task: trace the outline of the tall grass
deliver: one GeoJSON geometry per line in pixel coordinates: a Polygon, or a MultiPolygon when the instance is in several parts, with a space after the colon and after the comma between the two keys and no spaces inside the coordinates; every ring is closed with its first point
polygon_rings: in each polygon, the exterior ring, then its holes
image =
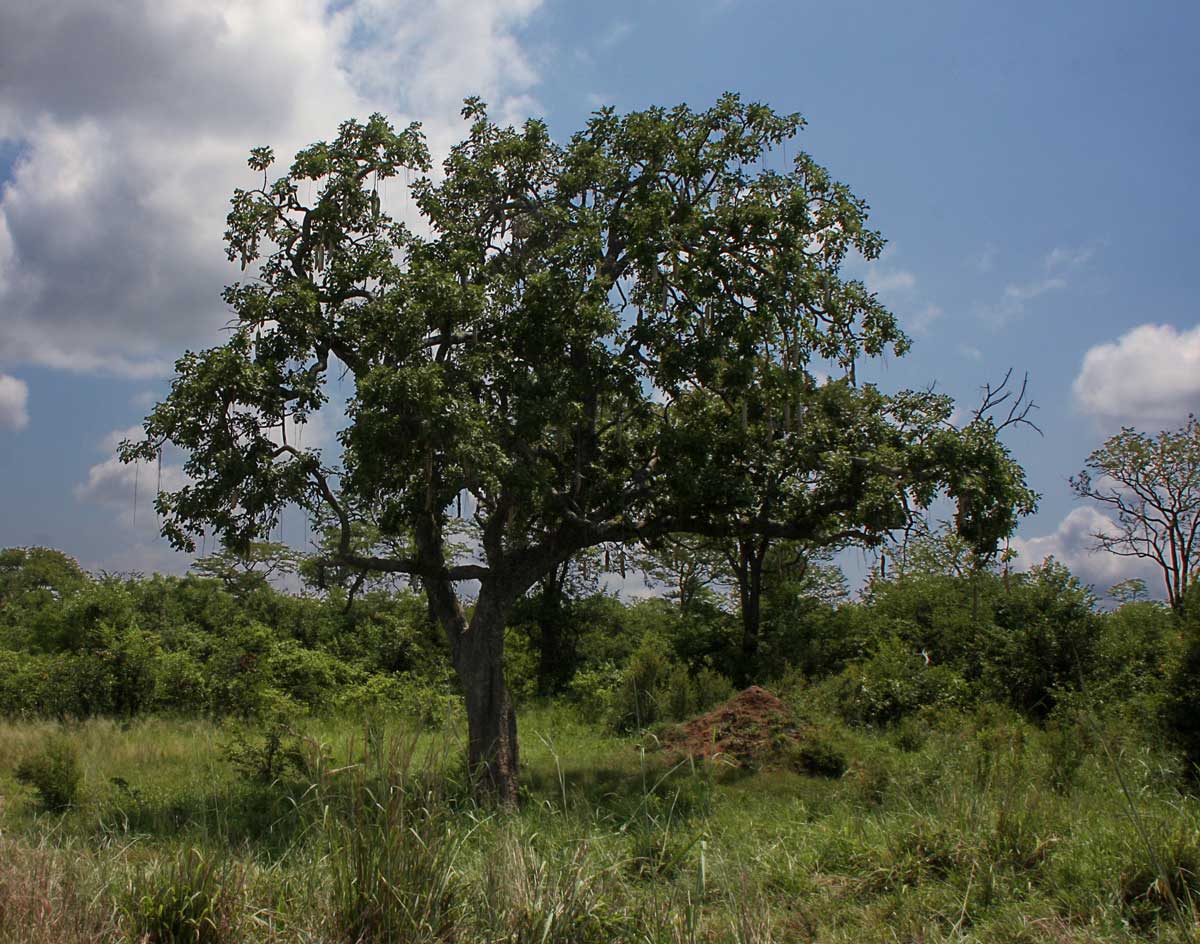
{"type": "Polygon", "coordinates": [[[324,864],[328,874],[330,920],[335,935],[351,944],[400,941],[418,944],[450,940],[454,935],[461,903],[462,880],[457,860],[469,832],[462,831],[463,819],[455,814],[438,769],[428,763],[413,767],[419,755],[416,737],[403,735],[391,738],[369,736],[359,757],[338,770],[320,770],[315,798],[323,810],[322,832],[328,851],[324,864]]]}
{"type": "Polygon", "coordinates": [[[368,728],[334,719],[310,723],[308,758],[294,778],[266,784],[240,778],[221,753],[222,734],[208,725],[159,721],[122,726],[99,722],[69,727],[0,725],[0,942],[102,941],[301,942],[661,942],[921,941],[926,942],[1186,942],[1196,923],[1193,902],[1200,894],[1200,808],[1175,760],[1147,736],[1128,729],[1108,732],[1155,857],[1130,824],[1127,799],[1093,737],[1068,724],[1042,731],[1001,710],[938,720],[917,739],[850,730],[836,732],[850,762],[841,778],[809,776],[784,769],[752,771],[681,761],[581,725],[556,710],[525,716],[527,797],[516,814],[479,809],[469,799],[454,742],[396,724],[368,728]],[[13,774],[17,765],[55,735],[71,742],[83,770],[81,801],[63,813],[47,813],[13,774]]]}

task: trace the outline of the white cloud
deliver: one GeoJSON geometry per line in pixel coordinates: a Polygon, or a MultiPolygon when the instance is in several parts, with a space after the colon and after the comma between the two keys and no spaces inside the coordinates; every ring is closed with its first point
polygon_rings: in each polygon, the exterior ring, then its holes
{"type": "Polygon", "coordinates": [[[110,431],[98,442],[98,450],[107,457],[89,468],[86,481],[75,486],[74,493],[78,500],[112,507],[130,520],[134,517],[135,498],[137,517],[154,517],[153,502],[160,484],[163,490],[175,490],[186,484],[187,478],[181,466],[173,462],[169,454],[160,462],[123,463],[115,454],[120,443],[125,440],[138,441],[145,435],[140,425],[110,431]]]}
{"type": "MultiPolygon", "coordinates": [[[[1027,303],[1046,295],[1069,288],[1077,272],[1089,262],[1095,251],[1093,247],[1056,247],[1047,252],[1043,260],[1043,274],[1008,283],[999,302],[982,307],[981,314],[982,318],[997,327],[1023,315],[1027,303]]],[[[975,261],[980,271],[988,271],[994,261],[995,253],[990,248],[975,261]]]]}
{"type": "Polygon", "coordinates": [[[1116,527],[1111,520],[1092,507],[1082,506],[1074,509],[1065,516],[1053,533],[1033,538],[1014,537],[1010,545],[1018,552],[1018,567],[1026,569],[1039,563],[1049,556],[1064,564],[1084,583],[1092,585],[1102,594],[1111,586],[1127,578],[1138,577],[1145,579],[1152,594],[1161,596],[1161,577],[1153,565],[1138,559],[1123,557],[1104,551],[1091,551],[1094,544],[1093,534],[1102,531],[1113,532],[1116,527]]]}
{"type": "Polygon", "coordinates": [[[1014,299],[1020,302],[1031,300],[1053,290],[1061,289],[1067,287],[1067,281],[1059,277],[1053,277],[1016,284],[1009,284],[1005,289],[1005,296],[1010,299],[1014,299]]]}
{"type": "Polygon", "coordinates": [[[905,270],[880,270],[873,267],[867,272],[866,281],[867,287],[871,292],[885,294],[910,291],[915,288],[917,280],[912,272],[905,270]]]}
{"type": "Polygon", "coordinates": [[[15,377],[0,373],[0,429],[19,430],[27,426],[29,421],[28,410],[28,387],[25,382],[15,377]]]}
{"type": "Polygon", "coordinates": [[[51,4],[0,4],[0,57],[5,90],[0,106],[0,139],[18,142],[20,155],[0,194],[0,354],[4,362],[140,377],[162,375],[183,346],[213,343],[227,316],[218,290],[237,275],[225,262],[221,238],[229,194],[248,180],[244,159],[251,146],[271,144],[283,163],[301,146],[334,133],[340,120],[382,109],[400,123],[421,117],[434,147],[444,149],[462,133],[457,111],[462,97],[476,92],[492,99],[500,116],[523,115],[538,73],[519,47],[516,31],[538,6],[539,0],[352,0],[333,9],[323,0],[176,0],[170,3],[130,0],[98,5],[84,0],[51,4]]]}
{"type": "Polygon", "coordinates": [[[1181,423],[1189,412],[1200,410],[1200,326],[1182,332],[1168,324],[1144,324],[1133,329],[1113,342],[1096,345],[1086,352],[1072,389],[1077,404],[1084,412],[1105,420],[1132,423],[1160,423],[1168,425],[1181,423]]]}

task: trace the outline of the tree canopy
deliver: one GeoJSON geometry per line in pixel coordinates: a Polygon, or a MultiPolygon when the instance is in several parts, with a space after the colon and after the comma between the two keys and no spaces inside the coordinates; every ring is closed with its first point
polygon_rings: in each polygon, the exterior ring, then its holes
{"type": "Polygon", "coordinates": [[[227,234],[228,254],[255,275],[224,292],[236,318],[226,344],[179,359],[171,394],[146,418],[146,440],[124,446],[124,459],[149,458],[167,441],[186,451],[187,485],[157,498],[166,536],[183,549],[206,527],[236,548],[266,534],[288,504],[331,514],[340,531],[329,565],[418,578],[447,635],[467,700],[471,768],[506,801],[516,797],[516,727],[501,668],[504,623],[511,608],[539,579],[585,548],[689,534],[723,537],[760,535],[824,546],[877,542],[944,491],[957,503],[957,530],[982,552],[993,548],[1035,500],[987,414],[955,428],[950,398],[926,390],[889,395],[855,381],[858,361],[909,347],[894,317],[863,284],[839,273],[849,252],[875,259],[884,242],[867,224],[867,204],[802,151],[781,171],[765,166],[765,157],[801,130],[803,120],[727,94],[708,110],[652,108],[624,115],[603,108],[563,145],[536,119],[518,128],[497,125],[477,99],[462,109],[470,129],[435,176],[418,126],[396,130],[381,116],[342,124],[335,139],[308,147],[272,182],[273,152],[256,148],[249,162],[262,184],[234,193],[227,234]],[[345,373],[354,379],[338,456],[287,438],[287,429],[329,405],[331,379],[345,373]],[[383,190],[403,172],[421,227],[392,217],[383,190]],[[368,519],[388,543],[386,553],[356,546],[354,525],[368,519]],[[449,541],[462,503],[478,538],[455,553],[449,541]],[[458,588],[465,580],[478,591],[468,612],[458,588]]]}

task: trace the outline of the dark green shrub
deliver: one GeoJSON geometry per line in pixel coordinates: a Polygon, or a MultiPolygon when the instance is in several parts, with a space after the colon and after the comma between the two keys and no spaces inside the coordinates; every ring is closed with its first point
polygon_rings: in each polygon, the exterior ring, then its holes
{"type": "Polygon", "coordinates": [[[695,675],[693,681],[695,689],[695,707],[698,712],[704,712],[728,700],[733,696],[735,691],[732,682],[725,676],[710,668],[701,668],[695,675]]]}
{"type": "Polygon", "coordinates": [[[822,727],[813,727],[804,732],[802,738],[791,747],[788,753],[789,765],[799,772],[821,777],[836,778],[840,777],[846,772],[848,765],[847,753],[841,741],[834,732],[822,727]]]}
{"type": "Polygon", "coordinates": [[[454,693],[448,680],[439,681],[411,672],[392,675],[372,675],[361,683],[347,688],[336,697],[336,704],[340,710],[361,716],[389,716],[400,717],[425,727],[439,727],[462,715],[464,710],[461,696],[454,693]]]}
{"type": "Polygon", "coordinates": [[[610,710],[610,720],[615,730],[626,731],[648,727],[666,718],[665,696],[670,676],[674,667],[661,641],[654,637],[647,637],[633,654],[622,675],[621,682],[614,695],[610,710]]]}
{"type": "Polygon", "coordinates": [[[682,721],[695,714],[698,702],[695,685],[685,665],[676,662],[669,670],[660,698],[661,719],[672,721],[682,721]]]}
{"type": "Polygon", "coordinates": [[[285,640],[275,646],[269,657],[269,672],[272,686],[294,700],[316,710],[328,706],[332,695],[348,684],[355,673],[344,663],[328,653],[304,648],[293,640],[285,640]]]}
{"type": "Polygon", "coordinates": [[[224,746],[225,757],[242,776],[261,783],[272,783],[289,772],[301,769],[303,765],[302,739],[296,728],[301,712],[299,706],[282,694],[271,692],[264,696],[255,719],[251,721],[235,721],[230,724],[230,739],[224,746]]]}
{"type": "Polygon", "coordinates": [[[159,657],[155,679],[154,704],[158,710],[179,713],[201,713],[207,709],[209,701],[207,677],[202,664],[188,651],[165,652],[159,657]]]}
{"type": "Polygon", "coordinates": [[[43,808],[52,812],[62,812],[77,804],[82,776],[76,749],[65,737],[57,736],[48,740],[41,750],[21,762],[14,771],[17,781],[33,787],[43,808]]]}
{"type": "Polygon", "coordinates": [[[1168,683],[1163,712],[1166,725],[1177,747],[1181,752],[1194,779],[1200,780],[1200,632],[1194,627],[1188,627],[1188,643],[1183,656],[1168,683]]]}
{"type": "Polygon", "coordinates": [[[576,673],[568,687],[569,695],[585,719],[592,721],[609,719],[622,681],[622,672],[610,661],[605,661],[593,665],[576,673]]]}

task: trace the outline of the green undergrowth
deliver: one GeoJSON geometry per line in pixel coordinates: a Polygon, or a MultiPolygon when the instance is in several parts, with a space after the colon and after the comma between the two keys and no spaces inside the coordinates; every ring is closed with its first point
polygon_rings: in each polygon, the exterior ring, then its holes
{"type": "Polygon", "coordinates": [[[1200,894],[1200,806],[1178,761],[1128,723],[1107,726],[1068,712],[1041,728],[997,707],[921,719],[884,731],[845,728],[824,717],[816,727],[844,760],[840,771],[813,773],[786,762],[747,768],[668,754],[651,735],[619,737],[584,722],[565,706],[534,707],[522,715],[523,802],[517,813],[499,814],[470,800],[455,733],[337,719],[310,719],[279,741],[292,760],[266,779],[245,763],[251,742],[209,722],[165,721],[0,724],[0,941],[295,942],[758,942],[829,941],[996,942],[1191,941],[1198,935],[1193,903],[1200,894]],[[68,802],[51,802],[18,771],[36,769],[39,757],[77,768],[81,779],[68,802]]]}

